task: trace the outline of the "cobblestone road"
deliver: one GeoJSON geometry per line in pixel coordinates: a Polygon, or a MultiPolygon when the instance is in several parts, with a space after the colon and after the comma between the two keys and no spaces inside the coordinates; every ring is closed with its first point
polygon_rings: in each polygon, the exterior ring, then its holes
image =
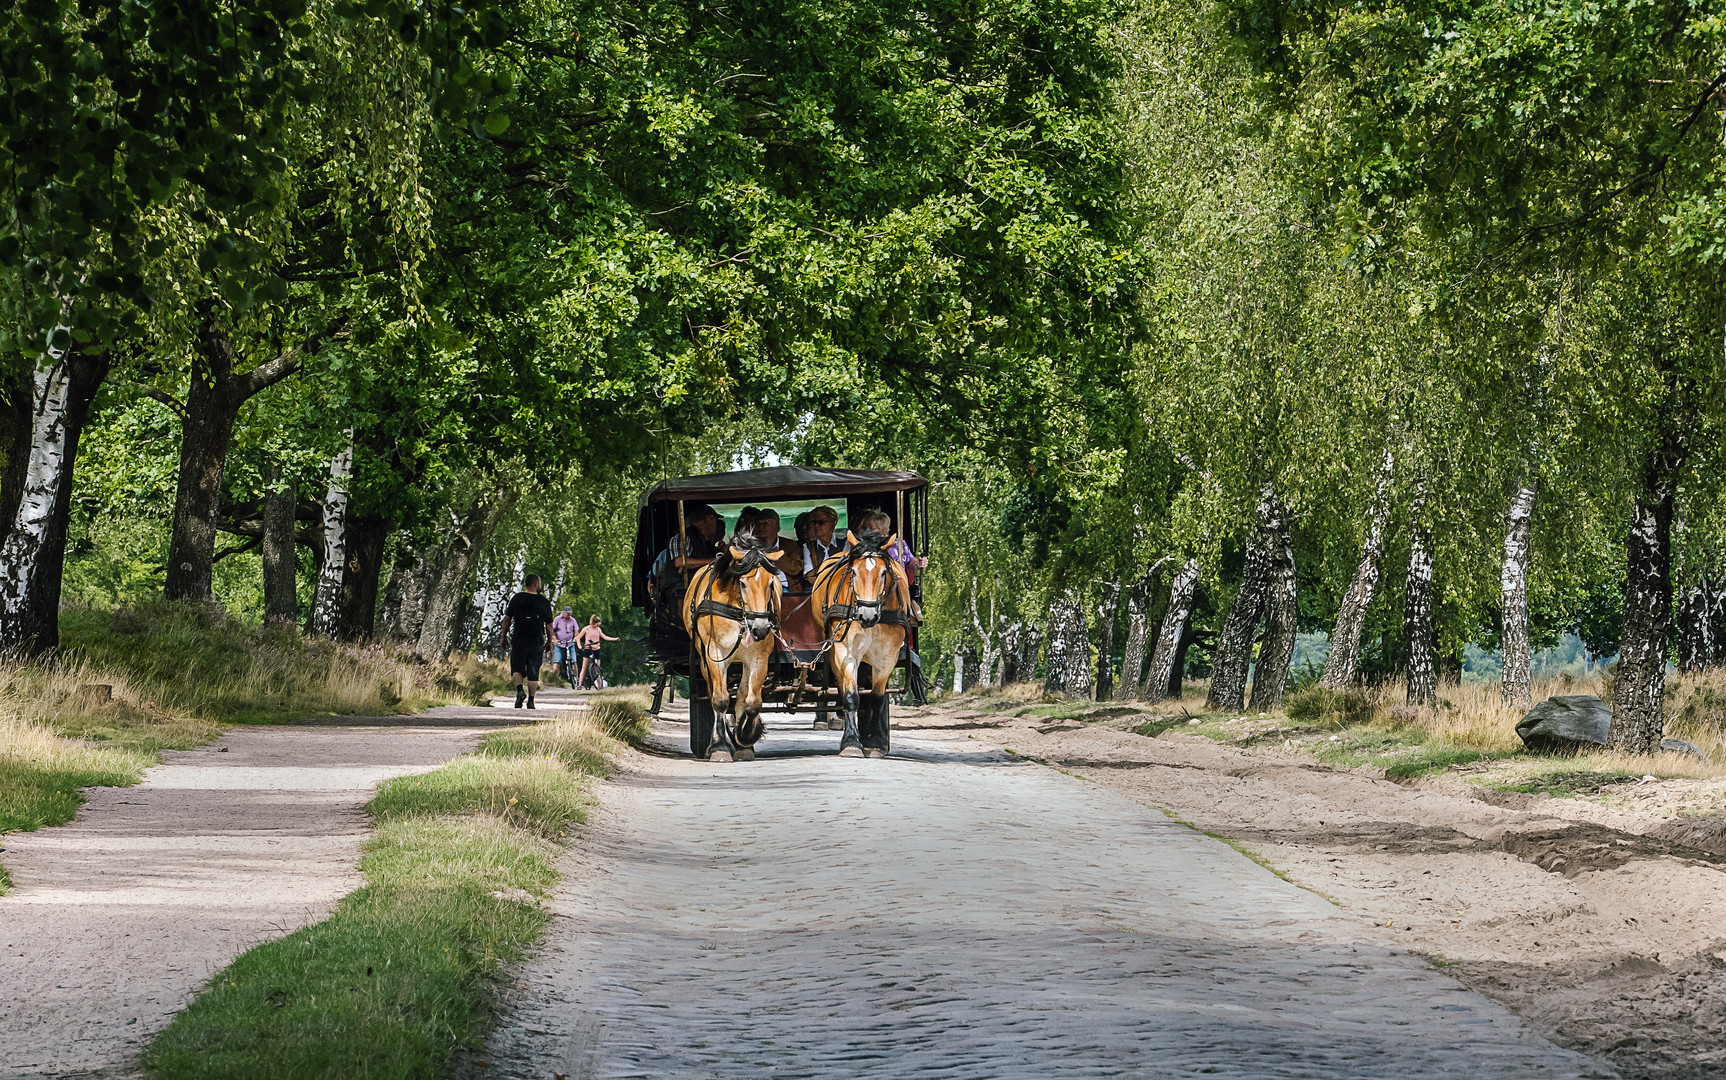
{"type": "MultiPolygon", "coordinates": [[[[1155,812],[1075,779],[956,738],[895,732],[895,752],[886,762],[837,758],[837,736],[774,725],[757,761],[721,767],[674,757],[643,757],[613,785],[571,860],[545,953],[520,971],[518,1000],[487,1052],[483,1075],[544,1078],[703,1077],[1325,1077],[1614,1077],[1609,1066],[1557,1048],[1525,1029],[1512,1015],[1412,957],[1353,942],[1355,930],[1326,900],[1287,884],[1229,848],[1155,812]]],[[[683,729],[662,724],[658,737],[673,746],[683,729]]]]}

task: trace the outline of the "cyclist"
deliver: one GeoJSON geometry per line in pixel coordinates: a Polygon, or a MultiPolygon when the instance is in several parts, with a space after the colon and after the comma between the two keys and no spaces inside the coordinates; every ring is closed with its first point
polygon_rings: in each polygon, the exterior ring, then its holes
{"type": "Polygon", "coordinates": [[[572,617],[572,608],[564,607],[551,625],[554,645],[554,660],[560,675],[571,689],[575,687],[574,674],[577,651],[576,640],[580,627],[579,622],[572,617]]]}
{"type": "Polygon", "coordinates": [[[616,641],[620,639],[604,633],[601,624],[601,618],[598,614],[591,616],[589,624],[580,630],[578,637],[578,652],[582,662],[579,680],[581,686],[586,687],[589,673],[593,676],[595,684],[603,687],[603,679],[600,663],[602,641],[616,641]]]}

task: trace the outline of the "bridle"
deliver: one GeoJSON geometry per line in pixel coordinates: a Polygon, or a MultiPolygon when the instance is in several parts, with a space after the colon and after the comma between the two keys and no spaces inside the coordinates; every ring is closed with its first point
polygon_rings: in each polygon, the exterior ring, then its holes
{"type": "Polygon", "coordinates": [[[830,605],[825,609],[824,618],[829,640],[845,640],[853,624],[863,615],[871,612],[859,609],[872,609],[876,624],[909,626],[910,622],[898,575],[892,572],[892,556],[884,549],[887,539],[874,531],[861,535],[854,546],[843,554],[842,561],[828,570],[828,574],[845,572],[851,603],[830,605]],[[879,557],[887,563],[888,588],[874,601],[857,600],[857,568],[860,561],[879,557]],[[832,631],[833,623],[844,623],[836,638],[832,631]],[[897,606],[889,606],[892,601],[897,601],[897,606]]]}
{"type": "Polygon", "coordinates": [[[765,570],[777,580],[777,570],[762,547],[745,548],[741,559],[731,556],[729,548],[723,548],[709,570],[702,596],[692,607],[692,622],[703,616],[726,619],[738,623],[738,636],[722,659],[709,658],[713,663],[727,664],[743,645],[745,636],[754,634],[748,625],[751,620],[767,620],[776,637],[779,624],[779,597],[777,589],[771,590],[772,602],[767,610],[754,610],[716,600],[714,594],[722,574],[740,584],[743,577],[757,570],[765,570]]]}

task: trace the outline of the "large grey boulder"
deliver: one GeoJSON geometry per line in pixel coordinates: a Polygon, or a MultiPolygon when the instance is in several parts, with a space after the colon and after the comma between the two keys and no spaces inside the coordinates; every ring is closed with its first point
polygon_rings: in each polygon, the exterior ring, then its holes
{"type": "Polygon", "coordinates": [[[1599,746],[1607,743],[1611,720],[1611,705],[1594,695],[1552,696],[1535,705],[1517,726],[1516,732],[1530,750],[1547,752],[1558,751],[1571,752],[1591,746],[1599,746]]]}

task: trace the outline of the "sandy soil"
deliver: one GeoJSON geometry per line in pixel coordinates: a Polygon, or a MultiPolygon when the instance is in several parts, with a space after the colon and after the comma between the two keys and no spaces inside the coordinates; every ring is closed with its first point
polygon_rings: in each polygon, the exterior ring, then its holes
{"type": "Polygon", "coordinates": [[[1591,800],[1512,795],[1476,789],[1454,776],[1397,784],[1365,769],[1341,772],[1275,743],[1239,748],[1177,731],[1150,738],[1107,726],[930,707],[897,711],[895,729],[959,729],[978,741],[1030,756],[1224,837],[1367,924],[1380,942],[1425,952],[1466,985],[1507,1005],[1561,1045],[1607,1058],[1628,1078],[1726,1077],[1726,837],[1721,818],[1673,817],[1674,809],[1700,810],[1696,781],[1648,782],[1607,805],[1591,800]]]}
{"type": "Polygon", "coordinates": [[[65,826],[0,837],[0,851],[16,888],[0,902],[0,1077],[132,1076],[141,1047],[221,968],[251,946],[324,918],[339,898],[359,886],[359,848],[370,827],[363,808],[381,779],[431,769],[472,748],[482,730],[520,721],[520,715],[470,708],[438,710],[412,717],[342,717],[285,726],[233,728],[215,743],[194,751],[172,752],[134,788],[92,788],[75,821],[65,826]]]}

